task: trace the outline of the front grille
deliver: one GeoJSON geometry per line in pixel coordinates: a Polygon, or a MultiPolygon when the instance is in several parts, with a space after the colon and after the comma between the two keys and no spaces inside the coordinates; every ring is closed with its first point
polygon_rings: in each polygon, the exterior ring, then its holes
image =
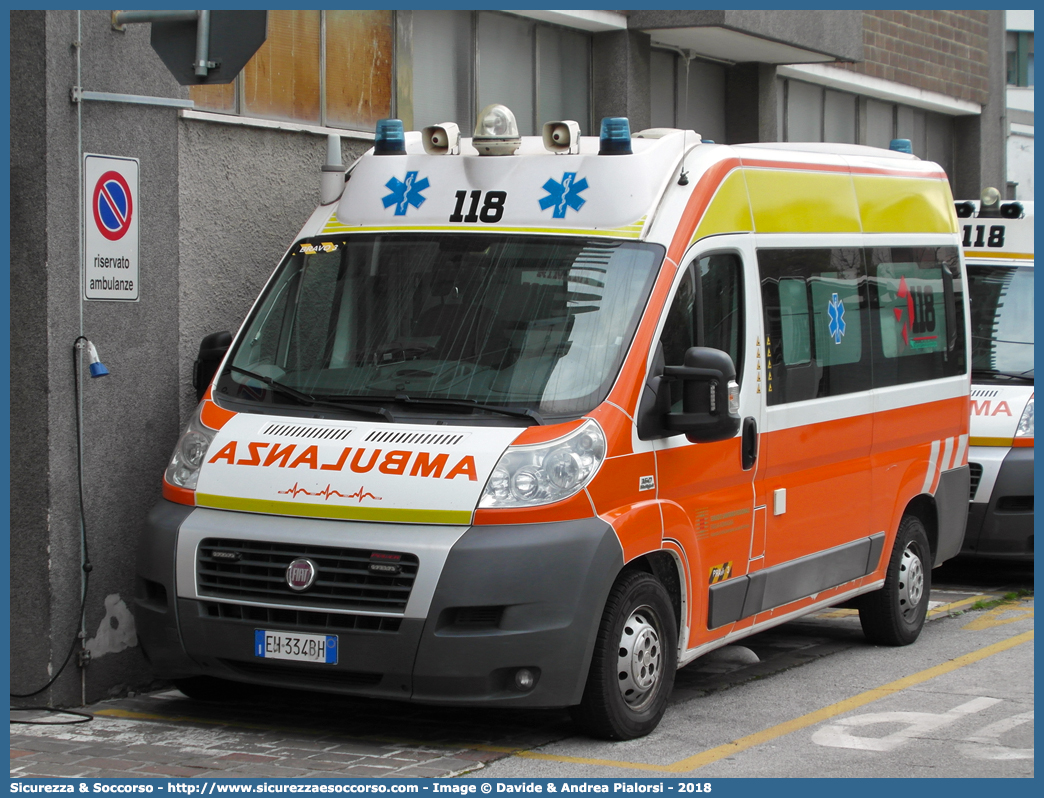
{"type": "Polygon", "coordinates": [[[983,472],[983,468],[982,464],[971,462],[969,463],[970,477],[970,498],[975,499],[977,489],[982,477],[983,472]]]}
{"type": "Polygon", "coordinates": [[[398,632],[403,619],[396,617],[374,616],[276,608],[251,605],[230,604],[215,602],[201,602],[206,617],[248,622],[252,625],[263,624],[278,628],[306,632],[347,631],[398,632]]]}
{"type": "Polygon", "coordinates": [[[197,583],[200,596],[315,608],[350,609],[404,613],[418,569],[418,558],[413,554],[372,550],[231,539],[206,538],[200,544],[197,551],[197,583]],[[318,574],[314,584],[304,592],[292,591],[285,580],[288,564],[299,558],[308,558],[316,564],[318,574]],[[399,573],[389,572],[388,562],[400,566],[399,573]]]}
{"type": "Polygon", "coordinates": [[[332,669],[332,666],[320,664],[303,664],[294,666],[276,665],[260,662],[250,662],[223,659],[219,661],[231,670],[250,677],[280,681],[291,687],[307,684],[332,687],[341,686],[347,687],[372,686],[379,684],[384,676],[380,673],[358,672],[332,669]]]}

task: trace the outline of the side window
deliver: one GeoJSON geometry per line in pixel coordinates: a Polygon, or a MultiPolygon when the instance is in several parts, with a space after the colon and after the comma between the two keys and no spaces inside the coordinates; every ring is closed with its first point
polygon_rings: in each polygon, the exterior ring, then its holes
{"type": "Polygon", "coordinates": [[[966,362],[961,275],[956,247],[933,247],[873,248],[867,250],[870,282],[870,297],[874,320],[875,352],[873,367],[875,388],[963,374],[966,370],[966,362]]]}
{"type": "Polygon", "coordinates": [[[742,363],[743,321],[742,263],[736,254],[714,254],[701,257],[694,266],[699,278],[698,292],[702,309],[702,321],[703,339],[700,345],[728,352],[736,366],[739,378],[742,363]]]}
{"type": "Polygon", "coordinates": [[[689,348],[697,345],[695,295],[692,268],[687,268],[678,288],[668,314],[661,337],[666,365],[682,365],[685,352],[689,348]]]}
{"type": "Polygon", "coordinates": [[[786,366],[808,365],[811,361],[811,346],[808,296],[805,279],[791,278],[780,278],[778,286],[780,314],[780,328],[779,344],[782,348],[783,361],[786,366]]]}
{"type": "Polygon", "coordinates": [[[765,320],[767,401],[771,405],[868,390],[871,386],[868,310],[869,301],[861,250],[854,248],[759,250],[758,257],[765,320]]]}
{"type": "MultiPolygon", "coordinates": [[[[744,329],[743,324],[742,262],[737,255],[729,252],[702,256],[688,265],[679,285],[665,322],[661,340],[666,365],[682,365],[685,353],[691,346],[703,346],[719,349],[728,353],[737,367],[738,379],[742,363],[744,329]]],[[[671,385],[673,410],[681,410],[681,383],[675,382],[671,385]]]]}

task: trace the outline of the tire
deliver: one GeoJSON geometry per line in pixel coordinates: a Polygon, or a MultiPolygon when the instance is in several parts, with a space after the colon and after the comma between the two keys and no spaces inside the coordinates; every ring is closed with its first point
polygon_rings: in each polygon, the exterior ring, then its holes
{"type": "Polygon", "coordinates": [[[173,680],[173,684],[178,690],[191,699],[210,702],[219,701],[234,701],[248,696],[251,686],[210,676],[196,676],[173,680]]]}
{"type": "Polygon", "coordinates": [[[889,562],[883,588],[862,597],[859,606],[859,618],[865,636],[872,643],[893,646],[901,646],[913,643],[919,635],[926,617],[931,587],[931,553],[923,524],[917,516],[906,515],[901,520],[889,562]]]}
{"type": "Polygon", "coordinates": [[[571,709],[574,720],[587,735],[602,739],[625,740],[645,736],[656,728],[664,714],[673,686],[677,664],[677,628],[671,600],[663,585],[653,576],[644,572],[632,571],[620,575],[610,592],[599,628],[590,670],[580,705],[571,709]]]}

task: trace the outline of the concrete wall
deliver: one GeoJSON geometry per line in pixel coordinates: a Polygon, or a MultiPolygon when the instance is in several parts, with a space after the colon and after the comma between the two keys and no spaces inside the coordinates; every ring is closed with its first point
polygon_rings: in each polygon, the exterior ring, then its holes
{"type": "MultiPolygon", "coordinates": [[[[12,80],[10,100],[13,107],[25,110],[10,116],[11,155],[10,280],[11,385],[10,396],[11,425],[10,526],[11,581],[10,590],[12,692],[28,692],[47,682],[46,666],[51,660],[50,622],[52,602],[47,592],[48,506],[49,501],[47,416],[49,411],[47,284],[48,239],[47,216],[47,141],[40,134],[47,126],[45,79],[48,53],[44,14],[13,11],[10,16],[12,80]]],[[[67,621],[71,634],[76,629],[74,620],[67,621]]],[[[64,359],[69,370],[72,358],[68,353],[64,359]]]]}
{"type": "MultiPolygon", "coordinates": [[[[129,608],[133,594],[137,538],[149,508],[160,498],[162,474],[182,426],[195,407],[190,373],[201,336],[210,331],[237,328],[259,290],[318,200],[325,136],[182,119],[176,108],[102,102],[71,103],[70,90],[77,82],[77,51],[83,89],[158,97],[187,98],[187,90],[177,84],[149,46],[149,25],[131,25],[124,34],[111,29],[109,11],[82,11],[78,32],[76,11],[12,13],[12,122],[12,218],[11,687],[16,694],[42,687],[63,662],[79,628],[81,560],[73,343],[81,332],[95,343],[110,376],[83,380],[84,511],[91,570],[86,605],[86,639],[94,657],[83,672],[73,659],[52,689],[24,703],[74,705],[149,684],[152,678],[138,647],[129,608]],[[80,300],[80,153],[139,158],[140,301],[133,303],[80,300]]],[[[344,143],[346,163],[367,146],[364,142],[344,143]]]]}
{"type": "MultiPolygon", "coordinates": [[[[180,249],[179,380],[180,418],[183,425],[197,406],[191,383],[193,365],[202,336],[225,329],[235,333],[271,273],[319,202],[320,168],[326,156],[326,137],[308,132],[291,132],[183,118],[178,124],[180,249]]],[[[342,139],[343,164],[349,164],[371,145],[364,142],[342,139]]],[[[169,456],[175,441],[171,441],[165,452],[169,456]]]]}
{"type": "MultiPolygon", "coordinates": [[[[20,596],[12,604],[12,691],[25,693],[42,685],[61,664],[79,627],[81,556],[73,345],[80,332],[93,340],[112,375],[83,383],[84,511],[91,573],[86,606],[86,638],[97,655],[86,671],[85,693],[89,699],[148,679],[126,607],[133,592],[136,537],[148,507],[159,495],[158,471],[162,469],[176,425],[177,263],[177,142],[174,109],[106,103],[72,104],[69,91],[77,81],[77,52],[81,57],[81,83],[86,89],[175,97],[182,91],[152,54],[143,27],[119,35],[111,30],[108,12],[83,12],[79,31],[76,11],[24,13],[12,18],[12,42],[43,44],[44,63],[32,67],[32,54],[13,68],[13,89],[23,93],[34,127],[12,135],[12,171],[34,185],[25,193],[13,184],[13,203],[31,208],[32,220],[12,219],[12,242],[33,242],[27,257],[32,284],[12,287],[12,362],[24,364],[12,382],[20,403],[35,403],[25,417],[13,406],[19,434],[12,442],[11,471],[32,486],[12,496],[12,587],[20,596]],[[141,158],[138,213],[141,242],[139,303],[82,302],[80,278],[80,152],[141,158]],[[23,572],[41,580],[33,586],[19,581],[23,572]],[[39,657],[40,647],[49,647],[49,657],[39,657]]],[[[82,697],[80,672],[74,660],[42,700],[77,704],[82,697]]]]}

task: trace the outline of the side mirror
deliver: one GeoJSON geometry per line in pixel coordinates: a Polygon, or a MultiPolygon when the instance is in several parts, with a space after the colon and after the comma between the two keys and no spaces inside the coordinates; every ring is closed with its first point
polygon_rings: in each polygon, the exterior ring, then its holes
{"type": "Polygon", "coordinates": [[[196,392],[196,402],[201,401],[204,393],[212,380],[217,369],[227,353],[232,341],[232,336],[229,330],[206,335],[201,342],[197,358],[194,363],[192,384],[196,392]]]}
{"type": "Polygon", "coordinates": [[[679,379],[683,381],[682,413],[666,413],[663,424],[668,430],[685,433],[690,442],[713,442],[733,438],[740,429],[739,404],[739,389],[735,379],[736,371],[731,357],[723,351],[705,347],[691,347],[686,351],[682,366],[668,366],[663,369],[664,376],[670,379],[679,379]]]}

